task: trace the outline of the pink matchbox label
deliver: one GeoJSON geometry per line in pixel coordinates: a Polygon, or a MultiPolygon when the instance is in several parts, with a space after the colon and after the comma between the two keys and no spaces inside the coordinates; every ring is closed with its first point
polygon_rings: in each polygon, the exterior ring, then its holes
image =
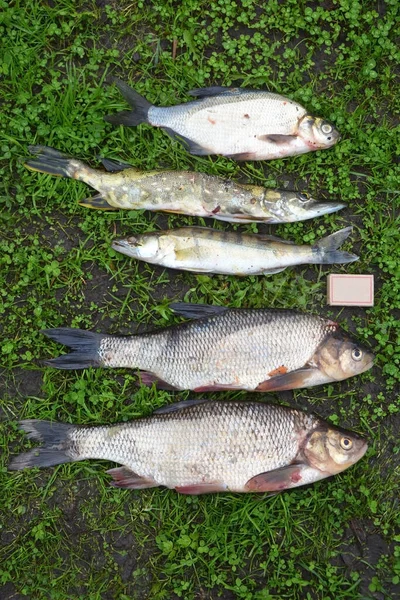
{"type": "Polygon", "coordinates": [[[328,305],[352,306],[373,306],[374,302],[374,275],[353,275],[331,274],[328,277],[327,287],[328,305]]]}

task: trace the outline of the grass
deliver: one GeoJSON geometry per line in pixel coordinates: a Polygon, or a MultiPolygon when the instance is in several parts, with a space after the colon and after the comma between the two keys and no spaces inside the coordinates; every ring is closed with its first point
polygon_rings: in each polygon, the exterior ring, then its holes
{"type": "MultiPolygon", "coordinates": [[[[399,203],[398,138],[399,99],[396,83],[400,55],[394,34],[399,4],[393,0],[379,6],[374,2],[255,2],[251,0],[206,3],[202,0],[104,3],[64,0],[54,3],[0,1],[2,127],[0,133],[1,180],[0,295],[1,328],[0,469],[0,598],[123,600],[138,598],[237,598],[247,600],[393,599],[399,596],[400,552],[398,491],[399,479],[399,318],[399,203]],[[57,354],[58,348],[39,334],[41,328],[67,325],[127,333],[178,321],[167,308],[169,301],[178,299],[236,306],[298,308],[334,317],[377,353],[376,368],[362,376],[338,384],[272,395],[273,400],[301,406],[369,438],[369,453],[359,464],[333,479],[270,498],[230,494],[191,498],[160,489],[139,492],[110,489],[104,463],[95,461],[16,473],[7,472],[8,458],[29,445],[16,429],[17,419],[35,418],[87,423],[105,423],[133,419],[170,401],[169,393],[135,387],[135,374],[122,371],[57,372],[41,366],[37,360],[57,354]],[[111,239],[131,232],[196,223],[195,219],[130,211],[92,212],[78,206],[77,202],[91,193],[84,184],[29,172],[21,165],[29,144],[51,145],[98,166],[97,155],[125,159],[139,168],[193,169],[272,187],[293,186],[320,198],[342,198],[350,206],[343,212],[313,221],[268,228],[248,224],[246,231],[269,231],[297,242],[309,242],[352,222],[355,230],[347,246],[361,256],[360,262],[334,270],[375,274],[377,300],[373,309],[332,309],[326,306],[326,267],[293,268],[269,278],[198,277],[138,264],[110,250],[111,239]],[[136,89],[158,105],[188,101],[187,90],[208,85],[243,85],[285,93],[336,124],[344,139],[330,150],[277,161],[239,164],[222,157],[193,157],[161,131],[147,127],[113,129],[102,116],[127,107],[116,90],[104,83],[111,73],[135,84],[136,89]],[[174,60],[171,47],[177,39],[177,53],[174,60]]],[[[243,398],[244,393],[221,394],[221,398],[243,398]]]]}

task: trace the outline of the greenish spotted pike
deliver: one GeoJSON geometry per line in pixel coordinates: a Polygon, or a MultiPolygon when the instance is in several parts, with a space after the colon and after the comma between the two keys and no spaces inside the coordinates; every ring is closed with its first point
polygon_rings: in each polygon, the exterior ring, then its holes
{"type": "Polygon", "coordinates": [[[199,227],[186,227],[173,230],[159,231],[131,236],[125,239],[115,240],[112,244],[113,249],[136,259],[165,267],[196,272],[243,276],[250,275],[271,275],[282,271],[291,266],[305,264],[338,264],[349,263],[358,260],[358,256],[337,249],[351,233],[352,227],[342,229],[320,240],[311,246],[299,245],[268,235],[245,234],[240,232],[231,232],[199,227]]]}
{"type": "Polygon", "coordinates": [[[320,202],[296,192],[289,191],[271,190],[256,185],[242,185],[232,181],[198,172],[180,171],[139,171],[124,163],[103,158],[103,164],[110,172],[93,169],[83,162],[51,148],[42,146],[30,146],[29,151],[36,156],[26,161],[25,166],[31,170],[54,175],[72,178],[86,183],[98,191],[97,195],[81,201],[81,205],[91,208],[109,210],[116,208],[136,210],[164,211],[202,217],[210,217],[224,221],[245,223],[252,222],[282,223],[306,220],[340,210],[347,205],[340,202],[320,202]]]}
{"type": "Polygon", "coordinates": [[[157,411],[150,417],[109,426],[81,426],[33,420],[22,421],[20,425],[31,439],[41,441],[44,445],[14,458],[8,467],[13,471],[29,467],[43,467],[88,459],[104,459],[124,465],[108,471],[115,487],[139,489],[163,486],[184,494],[197,494],[228,491],[235,492],[277,492],[315,482],[343,471],[358,461],[367,451],[367,443],[357,435],[338,428],[302,411],[262,403],[210,402],[202,400],[182,402],[157,411]]]}
{"type": "Polygon", "coordinates": [[[258,309],[230,309],[223,307],[178,303],[170,305],[174,311],[193,320],[153,332],[124,337],[100,334],[73,328],[56,328],[43,331],[46,336],[73,349],[71,353],[47,361],[43,364],[62,369],[80,369],[88,367],[130,368],[140,370],[141,383],[172,389],[189,389],[197,392],[236,389],[255,391],[272,391],[306,387],[342,380],[370,369],[374,358],[371,353],[352,340],[331,320],[290,310],[258,309]]]}
{"type": "Polygon", "coordinates": [[[331,123],[321,118],[310,115],[304,107],[289,98],[266,91],[237,88],[211,87],[192,90],[189,94],[200,99],[180,105],[168,107],[160,107],[154,106],[124,82],[113,79],[123,96],[133,109],[107,116],[105,120],[116,125],[134,126],[144,123],[163,128],[169,135],[182,141],[192,154],[199,155],[220,154],[239,160],[254,160],[277,159],[331,147],[340,140],[340,134],[331,123]]]}

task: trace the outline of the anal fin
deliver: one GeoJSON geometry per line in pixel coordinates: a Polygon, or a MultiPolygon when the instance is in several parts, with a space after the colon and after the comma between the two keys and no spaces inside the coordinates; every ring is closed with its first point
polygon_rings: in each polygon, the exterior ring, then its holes
{"type": "Polygon", "coordinates": [[[153,478],[139,475],[127,467],[123,466],[107,470],[107,474],[111,475],[113,480],[110,484],[110,486],[128,489],[144,489],[160,486],[153,478]]]}
{"type": "Polygon", "coordinates": [[[100,194],[85,199],[81,201],[79,201],[79,205],[84,207],[89,208],[100,210],[116,210],[116,208],[109,204],[105,198],[100,194]]]}

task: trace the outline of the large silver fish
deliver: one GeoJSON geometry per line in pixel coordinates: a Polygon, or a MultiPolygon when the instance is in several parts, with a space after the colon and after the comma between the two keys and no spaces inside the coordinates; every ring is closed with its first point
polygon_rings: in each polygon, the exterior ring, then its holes
{"type": "Polygon", "coordinates": [[[61,369],[80,369],[88,367],[117,367],[139,369],[142,383],[149,385],[155,382],[160,388],[205,391],[236,389],[263,391],[292,389],[342,380],[370,369],[373,364],[373,355],[357,343],[350,340],[334,321],[290,310],[252,309],[234,309],[196,304],[177,303],[170,305],[176,312],[194,320],[153,332],[125,337],[100,334],[73,328],[58,328],[42,331],[51,339],[71,347],[73,352],[44,362],[48,365],[61,369]]]}
{"type": "Polygon", "coordinates": [[[320,240],[312,245],[299,245],[268,235],[244,234],[240,232],[231,232],[199,227],[186,227],[177,229],[135,235],[125,239],[115,240],[112,244],[113,249],[136,259],[170,268],[197,272],[244,276],[249,275],[267,275],[280,272],[291,266],[303,264],[337,264],[350,263],[358,260],[358,256],[338,249],[351,233],[352,227],[342,229],[320,240]]]}
{"type": "Polygon", "coordinates": [[[144,123],[163,128],[168,134],[181,140],[192,154],[200,155],[219,154],[231,157],[237,160],[257,160],[282,158],[331,147],[340,140],[340,134],[329,121],[310,115],[304,107],[289,98],[271,92],[238,88],[214,87],[194,90],[188,93],[201,99],[184,104],[168,107],[157,107],[153,105],[122,81],[114,80],[125,99],[131,106],[134,111],[126,111],[105,117],[111,123],[131,126],[144,123]]]}
{"type": "Polygon", "coordinates": [[[151,417],[109,426],[90,427],[31,420],[22,421],[20,425],[32,439],[43,442],[43,446],[18,456],[11,461],[9,468],[15,470],[31,467],[43,467],[92,458],[111,460],[124,466],[108,470],[114,481],[112,485],[123,488],[143,489],[162,485],[184,494],[197,494],[226,491],[239,492],[275,492],[315,482],[343,471],[361,458],[367,450],[367,443],[356,434],[339,429],[313,416],[297,410],[261,403],[253,403],[188,401],[169,406],[154,413],[151,417]]]}
{"type": "Polygon", "coordinates": [[[259,186],[238,184],[232,181],[198,172],[178,171],[139,171],[124,163],[103,159],[103,164],[110,171],[122,171],[110,173],[91,168],[83,162],[49,147],[39,146],[30,146],[29,151],[37,156],[26,161],[25,166],[31,170],[76,179],[84,182],[96,189],[99,194],[81,201],[81,205],[91,208],[107,210],[115,208],[171,212],[201,217],[212,217],[223,221],[244,223],[251,222],[281,223],[301,221],[340,210],[345,204],[337,202],[320,202],[296,192],[267,189],[259,186]]]}

